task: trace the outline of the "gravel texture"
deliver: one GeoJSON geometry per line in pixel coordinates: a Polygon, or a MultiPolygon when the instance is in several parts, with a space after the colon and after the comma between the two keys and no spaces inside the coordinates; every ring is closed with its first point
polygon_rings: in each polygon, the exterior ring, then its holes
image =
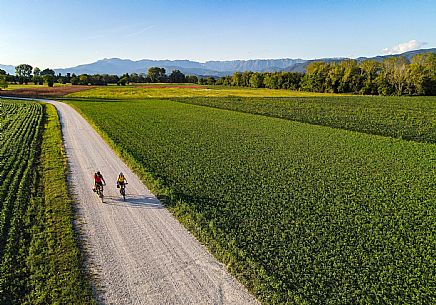
{"type": "Polygon", "coordinates": [[[71,180],[78,205],[79,228],[83,233],[90,272],[95,278],[98,301],[104,304],[258,304],[254,297],[226,271],[225,267],[209,254],[206,248],[199,243],[159,202],[156,198],[119,158],[85,120],[70,106],[60,102],[50,101],[58,110],[62,124],[65,146],[71,172],[71,180]],[[107,184],[104,190],[105,197],[103,203],[92,190],[93,184],[93,173],[98,170],[102,172],[107,184]],[[127,195],[125,203],[116,188],[116,179],[119,172],[124,172],[128,182],[126,190],[127,195]]]}

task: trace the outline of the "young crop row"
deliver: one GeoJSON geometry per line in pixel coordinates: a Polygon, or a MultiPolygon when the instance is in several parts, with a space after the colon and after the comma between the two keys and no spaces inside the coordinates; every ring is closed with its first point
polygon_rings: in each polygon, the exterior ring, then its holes
{"type": "Polygon", "coordinates": [[[173,102],[166,100],[151,100],[111,103],[87,101],[71,102],[126,154],[131,157],[167,189],[166,195],[172,199],[171,210],[196,234],[262,302],[272,304],[433,304],[436,300],[434,288],[436,281],[436,218],[435,145],[398,140],[278,119],[173,102]]]}
{"type": "Polygon", "coordinates": [[[186,103],[256,114],[288,119],[308,123],[392,137],[422,142],[436,143],[436,97],[390,97],[336,96],[334,97],[312,97],[264,98],[260,97],[246,98],[240,97],[218,98],[207,97],[203,98],[180,98],[175,100],[186,103]]]}
{"type": "Polygon", "coordinates": [[[26,254],[29,240],[29,236],[25,229],[32,223],[26,216],[27,209],[33,196],[36,173],[35,169],[39,158],[39,148],[43,116],[43,106],[35,103],[15,103],[1,101],[1,137],[2,143],[0,152],[1,158],[0,173],[1,177],[0,188],[0,259],[1,263],[0,272],[0,303],[5,304],[15,303],[21,300],[26,290],[26,254]]]}
{"type": "Polygon", "coordinates": [[[60,134],[53,134],[45,124],[48,119],[58,121],[55,110],[48,114],[47,107],[39,103],[7,100],[0,100],[0,263],[0,304],[43,304],[56,303],[83,304],[82,300],[93,301],[85,296],[90,295],[86,287],[81,265],[77,263],[80,255],[72,226],[72,218],[71,207],[66,186],[64,161],[61,149],[62,141],[58,122],[54,128],[60,134]],[[54,149],[58,154],[47,155],[47,147],[54,149]],[[54,175],[52,179],[55,183],[48,184],[49,175],[54,175]],[[44,191],[48,185],[52,189],[49,193],[44,191]],[[45,173],[45,169],[51,170],[51,173],[45,173]],[[66,239],[70,240],[68,244],[62,241],[66,239]],[[56,182],[60,178],[64,184],[56,182]],[[59,168],[60,163],[61,171],[53,171],[59,168]],[[55,198],[51,199],[53,193],[55,198]]]}

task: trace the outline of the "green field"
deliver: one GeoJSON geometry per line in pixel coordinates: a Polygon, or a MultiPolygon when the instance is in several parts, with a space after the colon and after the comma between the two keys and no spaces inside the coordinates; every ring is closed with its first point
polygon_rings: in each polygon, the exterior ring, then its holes
{"type": "Polygon", "coordinates": [[[323,97],[289,97],[285,98],[255,97],[246,98],[240,97],[219,98],[207,97],[178,98],[174,100],[191,104],[200,105],[269,116],[344,129],[422,142],[436,143],[436,97],[407,97],[355,96],[325,96],[323,97]]]}
{"type": "Polygon", "coordinates": [[[0,99],[0,218],[0,304],[52,304],[56,303],[75,304],[92,304],[93,300],[89,284],[82,270],[82,260],[72,222],[74,218],[67,188],[65,159],[62,150],[62,141],[59,122],[56,111],[52,106],[35,103],[0,99]]]}
{"type": "MultiPolygon", "coordinates": [[[[204,97],[227,97],[231,96],[252,97],[264,96],[277,97],[290,97],[313,96],[333,96],[333,94],[317,93],[298,91],[284,90],[248,88],[237,88],[217,86],[203,86],[193,85],[201,88],[153,88],[153,86],[159,87],[164,86],[170,86],[167,84],[145,84],[142,86],[138,85],[132,86],[114,86],[100,87],[71,94],[70,93],[69,97],[79,98],[126,99],[162,98],[187,97],[199,96],[204,97]]],[[[189,87],[189,84],[174,84],[174,86],[189,87]]]]}
{"type": "Polygon", "coordinates": [[[114,100],[114,92],[109,92],[95,91],[99,96],[94,101],[89,90],[85,99],[69,102],[89,119],[131,164],[140,165],[142,173],[171,210],[261,301],[267,304],[432,304],[436,302],[435,284],[436,280],[436,202],[436,145],[413,142],[263,116],[224,110],[159,99],[129,100],[114,100]],[[101,100],[106,94],[111,96],[111,101],[101,100]]]}

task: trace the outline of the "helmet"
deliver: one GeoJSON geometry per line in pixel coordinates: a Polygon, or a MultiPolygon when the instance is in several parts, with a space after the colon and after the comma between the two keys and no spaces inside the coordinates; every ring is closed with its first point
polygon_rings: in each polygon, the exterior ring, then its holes
{"type": "Polygon", "coordinates": [[[120,172],[119,176],[124,176],[122,172],[120,172]]]}
{"type": "Polygon", "coordinates": [[[97,171],[97,175],[101,175],[100,171],[97,171]]]}

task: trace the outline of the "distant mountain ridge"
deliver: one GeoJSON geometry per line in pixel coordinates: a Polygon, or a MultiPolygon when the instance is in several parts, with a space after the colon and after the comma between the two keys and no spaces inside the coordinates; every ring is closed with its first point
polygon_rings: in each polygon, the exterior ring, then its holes
{"type": "MultiPolygon", "coordinates": [[[[110,59],[103,59],[93,63],[80,65],[75,67],[54,69],[56,73],[60,73],[64,76],[66,73],[85,74],[114,74],[121,75],[125,73],[147,73],[148,69],[155,66],[165,68],[168,73],[176,69],[187,75],[208,76],[220,77],[233,74],[235,72],[253,71],[254,72],[274,72],[278,71],[303,72],[310,63],[315,61],[334,62],[341,61],[348,58],[325,58],[309,60],[284,58],[285,59],[265,59],[243,60],[221,61],[208,61],[204,63],[187,60],[152,60],[146,59],[135,61],[127,59],[112,58],[110,59]]],[[[355,60],[360,61],[371,59],[380,61],[388,57],[403,56],[410,60],[414,55],[429,52],[436,53],[436,48],[409,51],[401,54],[370,57],[360,57],[355,60]]],[[[11,74],[15,74],[15,66],[0,65],[0,69],[4,70],[11,74]]]]}
{"type": "Polygon", "coordinates": [[[9,65],[1,65],[0,63],[0,69],[1,69],[7,72],[7,73],[12,75],[15,74],[15,66],[9,65]]]}
{"type": "Polygon", "coordinates": [[[134,61],[126,59],[113,58],[109,59],[104,59],[90,64],[86,64],[64,69],[55,69],[56,73],[64,74],[69,73],[81,74],[85,73],[90,74],[116,74],[120,75],[126,73],[147,73],[148,69],[155,66],[165,68],[167,72],[177,69],[186,74],[202,76],[222,76],[232,74],[236,71],[253,71],[257,72],[276,71],[280,71],[291,65],[306,62],[301,59],[269,59],[247,60],[221,61],[210,61],[203,63],[187,60],[150,60],[146,59],[142,60],[134,61]]]}

